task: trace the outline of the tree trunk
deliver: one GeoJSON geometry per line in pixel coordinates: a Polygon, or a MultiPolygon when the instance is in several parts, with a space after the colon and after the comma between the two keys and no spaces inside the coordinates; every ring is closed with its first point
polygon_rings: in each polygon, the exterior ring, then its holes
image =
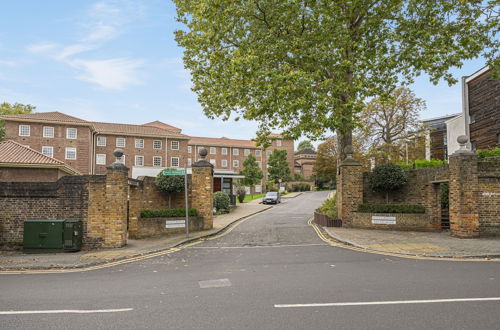
{"type": "Polygon", "coordinates": [[[344,133],[339,132],[338,135],[338,144],[340,157],[340,161],[343,161],[346,157],[346,153],[345,155],[344,148],[347,146],[352,146],[352,130],[346,128],[344,132],[344,133]]]}

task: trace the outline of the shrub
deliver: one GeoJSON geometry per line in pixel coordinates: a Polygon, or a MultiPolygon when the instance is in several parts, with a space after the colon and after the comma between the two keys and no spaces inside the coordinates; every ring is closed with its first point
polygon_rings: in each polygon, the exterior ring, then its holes
{"type": "Polygon", "coordinates": [[[448,163],[446,161],[434,159],[433,160],[419,159],[413,162],[407,163],[397,163],[398,166],[405,168],[414,168],[412,169],[427,168],[438,167],[448,163]]]}
{"type": "Polygon", "coordinates": [[[336,193],[332,198],[326,199],[320,207],[316,209],[316,212],[327,215],[327,216],[331,218],[336,219],[338,218],[336,204],[336,193]]]}
{"type": "MultiPolygon", "coordinates": [[[[150,209],[141,210],[140,214],[141,218],[147,218],[170,217],[185,217],[185,209],[183,208],[178,208],[174,209],[162,209],[148,210],[150,209]]],[[[189,208],[191,209],[188,209],[188,215],[191,216],[197,216],[198,214],[196,209],[193,208],[189,208]]]]}
{"type": "Polygon", "coordinates": [[[163,171],[157,175],[155,180],[155,184],[158,189],[163,192],[169,194],[180,192],[184,191],[184,175],[163,175],[163,171]]]}
{"type": "Polygon", "coordinates": [[[311,186],[309,185],[311,184],[303,183],[298,183],[296,184],[292,184],[291,191],[295,192],[310,191],[311,186]]]}
{"type": "Polygon", "coordinates": [[[488,149],[480,149],[475,152],[478,154],[479,158],[498,157],[500,157],[500,147],[494,147],[496,148],[488,149]]]}
{"type": "Polygon", "coordinates": [[[388,198],[389,192],[400,189],[402,187],[406,184],[408,180],[405,171],[400,167],[392,163],[388,163],[376,166],[370,174],[368,178],[371,189],[375,191],[382,192],[386,192],[386,202],[388,202],[388,198]]]}
{"type": "Polygon", "coordinates": [[[358,212],[367,213],[425,213],[425,209],[422,205],[402,204],[362,204],[358,206],[358,212]]]}
{"type": "Polygon", "coordinates": [[[246,195],[246,189],[242,186],[240,186],[236,188],[236,195],[240,203],[243,203],[244,199],[246,195]]]}
{"type": "Polygon", "coordinates": [[[229,209],[230,203],[230,198],[227,193],[220,191],[215,193],[214,192],[213,199],[214,206],[217,212],[230,210],[229,209]]]}

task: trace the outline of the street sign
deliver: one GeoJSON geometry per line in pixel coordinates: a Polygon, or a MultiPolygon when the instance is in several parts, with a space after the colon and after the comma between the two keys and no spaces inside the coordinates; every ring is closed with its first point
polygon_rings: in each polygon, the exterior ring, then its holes
{"type": "Polygon", "coordinates": [[[186,171],[184,170],[163,170],[162,173],[164,175],[185,175],[186,171]]]}
{"type": "Polygon", "coordinates": [[[186,221],[184,220],[167,220],[166,223],[166,228],[185,228],[186,224],[186,221]]]}
{"type": "Polygon", "coordinates": [[[396,217],[394,216],[372,216],[372,224],[387,224],[391,225],[392,224],[396,224],[396,217]]]}

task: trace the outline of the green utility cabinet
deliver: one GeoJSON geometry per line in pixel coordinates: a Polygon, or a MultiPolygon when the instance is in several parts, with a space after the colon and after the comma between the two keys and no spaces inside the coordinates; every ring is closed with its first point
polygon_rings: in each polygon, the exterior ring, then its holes
{"type": "Polygon", "coordinates": [[[24,220],[24,227],[23,246],[25,250],[34,252],[43,251],[57,252],[62,250],[67,251],[78,251],[81,249],[82,241],[82,222],[77,220],[24,220]]]}

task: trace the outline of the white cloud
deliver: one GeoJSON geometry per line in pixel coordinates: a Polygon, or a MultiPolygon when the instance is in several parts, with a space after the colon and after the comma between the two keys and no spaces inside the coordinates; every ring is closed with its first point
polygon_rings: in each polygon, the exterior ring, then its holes
{"type": "Polygon", "coordinates": [[[138,73],[137,70],[143,65],[143,61],[120,58],[115,59],[97,60],[75,60],[68,62],[70,65],[85,72],[77,76],[78,79],[96,84],[105,89],[110,89],[119,90],[131,85],[136,85],[142,83],[138,77],[138,73]]]}
{"type": "Polygon", "coordinates": [[[36,54],[46,54],[50,52],[51,52],[59,46],[54,43],[39,43],[37,44],[33,44],[28,46],[27,49],[30,52],[36,54]]]}

